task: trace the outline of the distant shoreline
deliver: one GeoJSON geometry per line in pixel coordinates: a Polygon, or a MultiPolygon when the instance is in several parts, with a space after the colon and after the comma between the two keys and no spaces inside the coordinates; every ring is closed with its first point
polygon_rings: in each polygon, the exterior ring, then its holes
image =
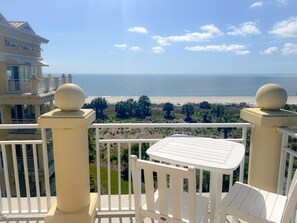
{"type": "MultiPolygon", "coordinates": [[[[164,103],[169,102],[175,105],[182,105],[188,103],[200,103],[204,101],[206,101],[210,103],[227,104],[236,103],[238,104],[243,102],[248,104],[252,106],[256,106],[256,100],[255,96],[149,96],[151,103],[156,104],[160,104],[164,103]]],[[[135,100],[138,100],[139,96],[88,96],[85,101],[85,103],[90,103],[94,98],[101,97],[105,98],[108,103],[110,104],[114,104],[120,101],[125,101],[131,98],[135,100]]],[[[297,104],[297,96],[289,96],[287,102],[287,104],[297,104]]]]}

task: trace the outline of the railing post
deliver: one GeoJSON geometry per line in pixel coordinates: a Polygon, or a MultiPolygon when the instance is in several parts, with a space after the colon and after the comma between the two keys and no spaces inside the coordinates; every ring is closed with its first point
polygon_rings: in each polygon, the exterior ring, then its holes
{"type": "Polygon", "coordinates": [[[57,202],[52,206],[45,219],[45,223],[68,223],[77,222],[90,223],[94,222],[97,199],[97,193],[90,194],[89,168],[88,149],[88,127],[95,119],[95,112],[91,109],[79,109],[84,105],[85,97],[83,90],[78,86],[74,84],[66,84],[59,87],[55,94],[55,102],[59,108],[45,114],[39,118],[39,126],[43,128],[52,128],[53,138],[55,169],[57,197],[57,202]]]}
{"type": "Polygon", "coordinates": [[[45,77],[45,92],[49,92],[50,88],[50,84],[51,76],[49,73],[47,77],[45,77]]]}
{"type": "Polygon", "coordinates": [[[253,124],[253,127],[251,131],[251,135],[250,150],[248,183],[253,186],[255,186],[271,192],[277,192],[278,184],[279,165],[280,161],[282,141],[282,135],[277,130],[278,127],[283,126],[292,126],[297,124],[297,113],[280,109],[285,106],[287,99],[287,93],[282,87],[276,84],[268,84],[263,86],[257,91],[256,100],[260,108],[246,108],[241,111],[241,118],[253,124]]]}
{"type": "Polygon", "coordinates": [[[38,80],[36,76],[34,76],[36,75],[32,76],[31,81],[31,94],[33,95],[37,95],[38,93],[38,80]]]}
{"type": "Polygon", "coordinates": [[[72,83],[72,75],[70,74],[68,74],[68,83],[72,83]]]}
{"type": "Polygon", "coordinates": [[[54,77],[54,90],[57,90],[59,86],[59,77],[54,77]]]}
{"type": "Polygon", "coordinates": [[[63,73],[61,79],[62,77],[62,84],[66,84],[66,75],[64,74],[63,73]]]}

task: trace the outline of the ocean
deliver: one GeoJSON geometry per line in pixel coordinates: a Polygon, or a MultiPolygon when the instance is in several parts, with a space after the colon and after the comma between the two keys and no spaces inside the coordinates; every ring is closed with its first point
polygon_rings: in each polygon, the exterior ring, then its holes
{"type": "Polygon", "coordinates": [[[139,96],[143,95],[152,96],[254,96],[259,88],[265,84],[270,83],[275,83],[280,85],[285,88],[289,96],[296,96],[297,88],[297,75],[214,75],[207,75],[171,74],[163,75],[151,74],[153,75],[145,74],[108,74],[73,74],[73,83],[77,84],[82,87],[86,96],[139,96]]]}

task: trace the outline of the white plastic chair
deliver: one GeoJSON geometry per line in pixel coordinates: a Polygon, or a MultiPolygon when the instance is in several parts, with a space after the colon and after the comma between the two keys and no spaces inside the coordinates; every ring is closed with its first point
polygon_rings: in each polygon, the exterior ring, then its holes
{"type": "Polygon", "coordinates": [[[208,221],[208,210],[209,198],[200,196],[196,192],[196,172],[194,167],[183,168],[147,161],[137,159],[137,157],[132,155],[130,158],[130,165],[132,173],[134,195],[135,207],[135,217],[136,223],[141,223],[144,219],[146,217],[162,222],[168,222],[172,223],[185,222],[190,223],[208,221]],[[145,185],[144,186],[146,199],[142,199],[141,193],[142,189],[141,184],[141,175],[143,169],[145,185]],[[188,185],[188,191],[184,192],[184,179],[187,179],[188,185]]]}
{"type": "Polygon", "coordinates": [[[241,219],[247,222],[256,223],[260,222],[289,223],[295,209],[297,200],[297,172],[296,170],[293,179],[291,183],[289,191],[288,196],[279,195],[274,193],[269,192],[242,183],[236,182],[222,201],[221,206],[220,223],[226,222],[226,215],[229,214],[236,218],[241,219]]]}

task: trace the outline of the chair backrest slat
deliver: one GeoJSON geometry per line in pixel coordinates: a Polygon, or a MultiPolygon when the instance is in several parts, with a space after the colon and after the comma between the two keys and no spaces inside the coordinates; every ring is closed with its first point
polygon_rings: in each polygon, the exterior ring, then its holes
{"type": "MultiPolygon", "coordinates": [[[[182,187],[179,185],[183,184],[183,180],[180,179],[180,177],[173,176],[171,180],[172,194],[175,196],[172,196],[172,200],[173,200],[172,204],[181,204],[182,202],[182,187]]],[[[182,218],[181,213],[181,206],[179,205],[173,205],[173,217],[179,219],[181,219],[182,218]]]]}
{"type": "Polygon", "coordinates": [[[167,200],[168,202],[167,185],[167,177],[164,171],[161,171],[157,172],[157,180],[159,196],[160,213],[163,215],[167,215],[168,213],[168,205],[167,200]]]}
{"type": "Polygon", "coordinates": [[[145,188],[146,194],[145,192],[146,197],[147,207],[148,210],[153,211],[155,210],[154,203],[154,190],[153,173],[151,169],[145,168],[144,170],[145,184],[145,188]]]}
{"type": "MultiPolygon", "coordinates": [[[[160,215],[161,217],[171,218],[171,222],[177,222],[177,220],[182,221],[183,214],[182,213],[182,201],[186,199],[189,203],[185,206],[189,207],[187,211],[187,215],[189,219],[189,223],[195,223],[196,185],[196,173],[194,167],[184,168],[177,167],[158,163],[149,161],[140,160],[135,156],[131,156],[130,160],[133,182],[133,187],[139,187],[141,183],[141,177],[138,173],[143,171],[145,183],[145,187],[147,210],[151,212],[150,216],[160,215]],[[158,190],[158,205],[154,206],[154,195],[156,190],[158,190]],[[184,178],[188,183],[188,193],[184,193],[184,178]],[[189,198],[183,199],[183,194],[186,194],[189,198]]],[[[135,194],[136,198],[141,200],[134,202],[142,204],[141,196],[135,194]]],[[[136,215],[145,212],[136,209],[136,215]]],[[[134,190],[135,193],[141,193],[141,189],[134,190]]],[[[141,206],[135,206],[135,208],[141,209],[141,206]]]]}

